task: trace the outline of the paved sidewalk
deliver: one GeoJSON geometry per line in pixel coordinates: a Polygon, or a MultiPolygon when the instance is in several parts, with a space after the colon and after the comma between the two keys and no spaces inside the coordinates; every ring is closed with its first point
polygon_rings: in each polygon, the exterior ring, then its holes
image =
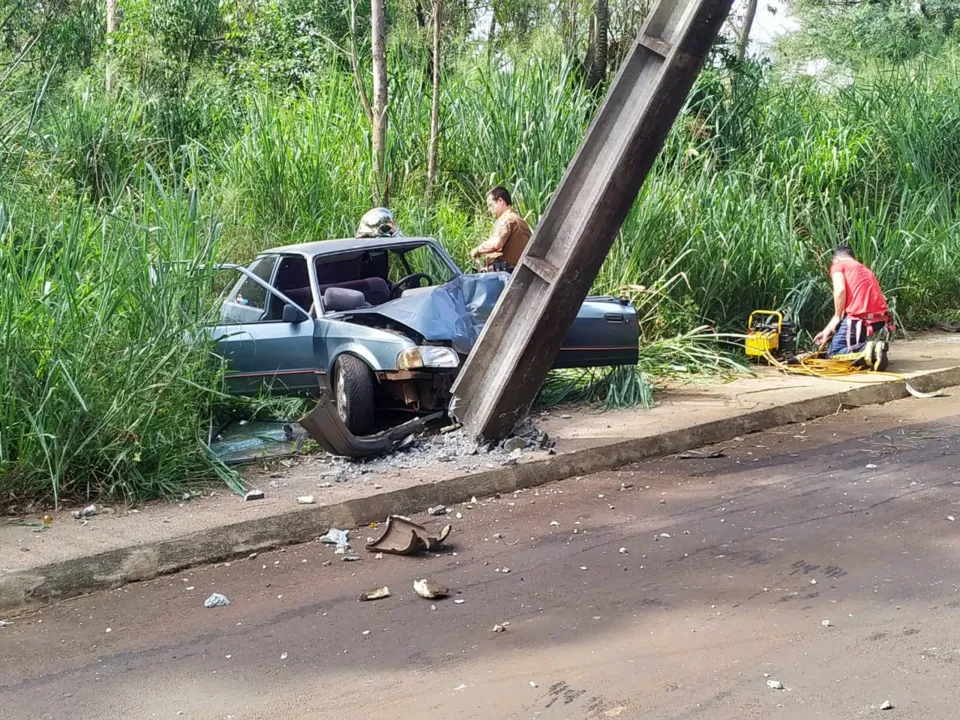
{"type": "MultiPolygon", "coordinates": [[[[73,506],[57,513],[50,528],[41,532],[16,522],[40,518],[11,518],[0,524],[0,610],[35,605],[85,592],[282,544],[306,541],[324,533],[330,525],[355,526],[383,519],[389,512],[413,512],[439,502],[451,503],[517,487],[526,487],[611,468],[646,457],[667,454],[782,424],[838,412],[843,404],[875,404],[904,396],[903,383],[886,378],[857,377],[852,382],[783,375],[763,367],[756,376],[726,383],[677,385],[658,395],[654,409],[606,412],[559,408],[540,418],[539,426],[557,441],[554,457],[545,451],[525,452],[515,465],[501,455],[480,455],[405,467],[403,453],[370,466],[348,466],[319,455],[247,471],[248,480],[267,494],[263,501],[245,502],[222,488],[208,496],[181,503],[154,503],[135,508],[112,507],[82,524],[72,518],[73,506]],[[297,496],[314,495],[316,505],[297,505],[297,496]]],[[[960,335],[930,334],[894,344],[891,370],[915,379],[914,385],[924,391],[960,384],[960,335]]]]}

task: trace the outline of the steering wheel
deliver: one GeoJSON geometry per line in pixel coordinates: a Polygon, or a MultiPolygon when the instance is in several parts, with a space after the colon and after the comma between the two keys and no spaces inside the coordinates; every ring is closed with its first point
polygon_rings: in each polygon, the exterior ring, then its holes
{"type": "Polygon", "coordinates": [[[435,284],[431,276],[425,273],[412,273],[402,278],[392,286],[390,295],[391,299],[396,299],[402,290],[415,281],[417,281],[416,287],[420,287],[419,280],[426,280],[428,286],[435,284]]]}

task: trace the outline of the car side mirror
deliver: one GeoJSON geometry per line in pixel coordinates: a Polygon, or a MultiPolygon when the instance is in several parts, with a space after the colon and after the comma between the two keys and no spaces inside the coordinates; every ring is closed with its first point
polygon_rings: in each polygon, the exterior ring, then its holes
{"type": "Polygon", "coordinates": [[[284,323],[297,324],[304,322],[305,318],[302,312],[298,308],[291,304],[285,304],[282,313],[282,320],[284,323]]]}

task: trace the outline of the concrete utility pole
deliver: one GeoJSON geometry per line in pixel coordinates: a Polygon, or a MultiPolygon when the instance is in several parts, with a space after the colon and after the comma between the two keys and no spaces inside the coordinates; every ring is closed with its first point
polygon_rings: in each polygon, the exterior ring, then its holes
{"type": "Polygon", "coordinates": [[[508,433],[529,409],[561,345],[696,78],[731,7],[733,0],[661,0],[649,16],[562,180],[499,301],[454,385],[451,412],[474,437],[492,442],[508,433]]]}

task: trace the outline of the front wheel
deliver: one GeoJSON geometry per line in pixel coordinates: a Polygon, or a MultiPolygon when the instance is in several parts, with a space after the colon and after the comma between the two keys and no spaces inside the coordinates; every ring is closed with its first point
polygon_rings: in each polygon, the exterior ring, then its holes
{"type": "Polygon", "coordinates": [[[334,379],[336,406],[341,419],[353,435],[366,435],[371,433],[375,427],[374,378],[371,369],[359,358],[353,355],[344,354],[336,360],[334,379]]]}

